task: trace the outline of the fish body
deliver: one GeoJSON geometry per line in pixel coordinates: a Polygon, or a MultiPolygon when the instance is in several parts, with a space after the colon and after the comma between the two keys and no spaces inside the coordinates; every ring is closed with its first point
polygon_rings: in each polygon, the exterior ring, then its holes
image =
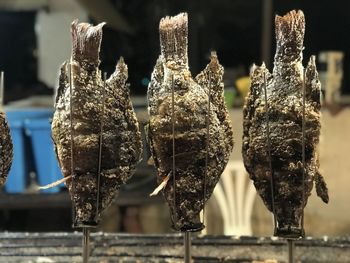
{"type": "Polygon", "coordinates": [[[251,83],[250,90],[245,102],[243,113],[244,117],[243,124],[243,140],[242,153],[245,166],[258,192],[268,209],[274,213],[277,220],[277,231],[283,235],[288,235],[297,237],[303,235],[301,223],[304,208],[313,186],[313,181],[320,182],[316,184],[317,192],[324,202],[328,202],[328,194],[326,185],[319,171],[318,155],[316,151],[320,133],[320,107],[320,90],[321,86],[315,64],[315,56],[311,57],[305,70],[302,64],[302,56],[305,27],[304,15],[302,11],[292,11],[282,17],[276,15],[276,38],[277,42],[273,73],[270,73],[263,63],[261,67],[253,66],[251,73],[251,83]],[[303,160],[302,156],[303,132],[303,91],[305,87],[305,173],[303,182],[303,160]],[[271,181],[273,177],[273,196],[272,196],[271,181]],[[265,84],[266,90],[267,106],[265,102],[265,84]],[[271,161],[269,154],[269,142],[270,144],[271,161]]]}
{"type": "Polygon", "coordinates": [[[4,185],[11,167],[13,159],[13,145],[9,126],[4,112],[0,111],[0,165],[0,187],[4,185]]]}
{"type": "Polygon", "coordinates": [[[187,14],[183,13],[173,17],[163,18],[160,23],[160,34],[161,54],[156,63],[148,89],[148,107],[150,118],[148,129],[148,135],[152,156],[157,169],[158,183],[170,179],[163,190],[163,194],[170,207],[173,229],[184,231],[199,231],[204,227],[200,220],[199,214],[210,196],[226,165],[233,147],[233,137],[228,112],[224,103],[222,78],[223,74],[223,68],[219,63],[216,54],[212,53],[210,62],[207,66],[196,78],[192,78],[188,65],[187,44],[188,25],[187,14]],[[173,156],[175,160],[175,170],[173,163],[173,156]]]}
{"type": "Polygon", "coordinates": [[[75,226],[95,225],[101,212],[108,207],[115,197],[119,188],[131,177],[134,172],[136,164],[140,161],[142,148],[141,136],[136,116],[131,103],[127,81],[128,75],[128,69],[122,57],[117,63],[115,72],[104,82],[101,77],[99,53],[102,36],[102,29],[103,23],[95,26],[85,23],[78,23],[74,21],[71,28],[73,47],[71,60],[64,63],[60,69],[59,84],[56,98],[55,111],[52,124],[52,135],[57,155],[62,172],[65,177],[71,176],[71,179],[66,182],[73,204],[75,215],[75,226]],[[100,170],[100,192],[98,195],[98,176],[100,170]]]}

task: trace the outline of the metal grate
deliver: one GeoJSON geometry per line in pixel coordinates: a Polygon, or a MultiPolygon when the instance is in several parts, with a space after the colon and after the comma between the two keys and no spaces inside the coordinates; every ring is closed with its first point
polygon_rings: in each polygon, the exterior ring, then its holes
{"type": "MultiPolygon", "coordinates": [[[[146,235],[99,233],[91,233],[91,252],[90,261],[95,263],[112,262],[134,263],[138,262],[157,263],[173,262],[174,263],[183,262],[183,242],[181,234],[146,235]]],[[[81,262],[81,243],[82,233],[0,233],[0,262],[14,263],[31,262],[81,262]]],[[[192,241],[193,245],[192,254],[193,263],[216,262],[233,262],[238,263],[255,262],[262,262],[268,259],[272,259],[282,263],[287,262],[285,257],[287,250],[285,239],[273,238],[241,237],[235,236],[193,236],[192,241]]],[[[295,261],[299,262],[338,263],[350,262],[350,240],[348,236],[343,238],[309,238],[295,241],[296,248],[295,261]]]]}

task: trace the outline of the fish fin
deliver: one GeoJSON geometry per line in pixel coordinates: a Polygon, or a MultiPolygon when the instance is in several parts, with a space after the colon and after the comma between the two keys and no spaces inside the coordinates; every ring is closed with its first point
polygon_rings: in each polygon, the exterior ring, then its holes
{"type": "Polygon", "coordinates": [[[188,40],[188,17],[187,13],[181,13],[175,16],[169,18],[169,16],[162,18],[159,24],[159,32],[160,38],[161,54],[163,55],[166,62],[176,62],[176,64],[187,64],[188,58],[187,52],[188,40]]]}
{"type": "Polygon", "coordinates": [[[152,157],[153,162],[152,166],[153,165],[156,167],[158,167],[158,161],[156,153],[154,149],[153,143],[151,130],[150,128],[150,124],[149,122],[144,126],[146,141],[149,147],[151,155],[150,160],[152,157]]]}
{"type": "Polygon", "coordinates": [[[158,95],[161,89],[164,79],[164,59],[162,55],[160,55],[157,60],[155,65],[151,76],[151,80],[148,85],[147,96],[148,105],[148,109],[149,113],[155,113],[158,109],[158,95]]]}
{"type": "MultiPolygon", "coordinates": [[[[272,79],[272,75],[266,67],[264,63],[260,66],[256,66],[254,63],[250,71],[250,79],[251,81],[248,93],[245,99],[243,110],[243,141],[242,152],[246,152],[250,146],[250,135],[249,135],[251,124],[251,120],[256,113],[256,109],[262,101],[261,100],[261,93],[264,93],[265,78],[267,85],[272,79]]],[[[248,160],[245,154],[243,154],[244,161],[245,165],[248,160]]]]}
{"type": "Polygon", "coordinates": [[[224,95],[224,85],[223,80],[224,68],[219,62],[216,52],[212,50],[211,54],[210,61],[203,71],[198,74],[195,78],[195,80],[207,93],[210,97],[210,103],[216,106],[214,109],[218,119],[222,123],[225,128],[225,133],[227,137],[227,142],[226,146],[228,151],[231,151],[234,144],[233,136],[232,131],[232,126],[224,95]]]}
{"type": "Polygon", "coordinates": [[[59,157],[56,143],[52,136],[52,133],[51,135],[51,139],[53,143],[54,147],[54,151],[58,162],[60,168],[62,167],[61,164],[60,158],[59,157]]]}
{"type": "Polygon", "coordinates": [[[311,56],[309,60],[308,64],[305,70],[305,90],[306,98],[310,101],[312,102],[316,109],[320,109],[321,105],[321,83],[319,79],[319,77],[316,66],[315,57],[316,56],[311,56]]]}
{"type": "Polygon", "coordinates": [[[99,64],[99,55],[102,38],[102,28],[106,23],[104,22],[94,26],[88,23],[78,23],[77,19],[72,22],[71,26],[72,46],[72,59],[75,61],[80,61],[84,60],[95,64],[99,64]]]}
{"type": "Polygon", "coordinates": [[[327,203],[329,202],[329,198],[327,185],[322,175],[318,172],[317,173],[315,177],[315,183],[316,191],[317,195],[321,198],[323,202],[327,203]]]}
{"type": "Polygon", "coordinates": [[[148,159],[147,164],[150,166],[154,166],[155,165],[153,157],[152,156],[148,159]]]}
{"type": "Polygon", "coordinates": [[[125,62],[123,57],[120,57],[116,65],[115,71],[113,73],[107,81],[106,80],[107,84],[113,87],[122,88],[127,88],[124,90],[129,91],[128,86],[126,82],[127,82],[128,76],[128,68],[125,62]]]}
{"type": "Polygon", "coordinates": [[[69,86],[69,68],[68,70],[69,63],[70,62],[66,61],[61,65],[59,75],[59,80],[58,87],[56,91],[55,102],[57,104],[59,100],[64,94],[66,90],[69,86]]]}
{"type": "Polygon", "coordinates": [[[144,126],[144,130],[147,144],[149,144],[149,122],[147,122],[144,126]]]}
{"type": "Polygon", "coordinates": [[[161,190],[165,188],[170,178],[172,173],[169,173],[162,181],[149,196],[154,196],[158,194],[161,190]]]}
{"type": "MultiPolygon", "coordinates": [[[[56,91],[55,102],[56,105],[62,97],[63,98],[65,95],[66,90],[69,88],[70,82],[69,84],[70,79],[69,74],[69,68],[71,64],[70,64],[68,60],[62,64],[60,68],[59,79],[58,87],[56,91]]],[[[55,154],[61,168],[59,156],[57,151],[57,147],[54,138],[53,140],[52,132],[51,135],[51,139],[54,145],[55,154]]],[[[57,125],[61,124],[58,121],[57,125]]]]}
{"type": "Polygon", "coordinates": [[[305,18],[304,13],[300,10],[292,10],[283,16],[275,15],[275,24],[276,48],[276,55],[280,55],[287,56],[288,53],[284,51],[286,47],[288,47],[292,44],[294,44],[292,51],[295,55],[295,52],[299,52],[302,47],[305,31],[305,18]]]}
{"type": "Polygon", "coordinates": [[[264,92],[265,78],[267,86],[268,84],[272,79],[272,75],[266,67],[264,63],[263,62],[261,66],[257,66],[254,64],[251,69],[250,76],[251,83],[249,89],[247,97],[246,95],[243,111],[243,116],[246,121],[246,119],[250,120],[253,116],[255,112],[256,107],[254,107],[259,105],[255,102],[260,98],[260,94],[264,92]],[[248,108],[248,104],[249,106],[249,111],[248,108]]]}
{"type": "Polygon", "coordinates": [[[222,95],[222,100],[223,98],[223,94],[224,86],[222,80],[223,80],[224,68],[219,62],[217,55],[215,51],[211,51],[210,61],[203,71],[202,71],[195,77],[195,81],[203,88],[205,88],[207,91],[210,83],[211,89],[213,95],[222,95]]]}
{"type": "Polygon", "coordinates": [[[119,102],[125,106],[133,108],[132,103],[130,96],[130,85],[127,81],[128,77],[128,68],[125,62],[123,57],[120,57],[116,65],[115,71],[112,74],[106,81],[107,86],[108,86],[113,93],[116,93],[121,94],[119,102]]]}
{"type": "Polygon", "coordinates": [[[70,175],[66,177],[65,177],[54,182],[47,185],[42,186],[38,186],[38,190],[44,190],[52,188],[59,185],[59,184],[64,183],[70,179],[71,179],[72,176],[70,175]]]}
{"type": "Polygon", "coordinates": [[[164,59],[162,55],[159,55],[159,56],[154,67],[153,71],[151,75],[151,81],[150,83],[154,80],[159,83],[162,83],[164,78],[164,59]]]}

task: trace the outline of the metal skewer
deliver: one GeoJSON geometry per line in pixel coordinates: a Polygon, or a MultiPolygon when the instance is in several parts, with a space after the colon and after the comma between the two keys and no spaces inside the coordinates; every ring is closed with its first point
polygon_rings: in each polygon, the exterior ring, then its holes
{"type": "MultiPolygon", "coordinates": [[[[266,72],[264,70],[264,98],[265,102],[266,122],[267,138],[267,142],[269,161],[269,167],[271,175],[270,185],[271,189],[271,199],[273,216],[274,226],[274,233],[276,236],[277,232],[277,219],[275,213],[275,206],[274,185],[274,177],[272,165],[271,149],[270,132],[269,120],[268,109],[267,88],[266,72]]],[[[287,239],[288,247],[288,255],[289,263],[294,263],[294,240],[292,239],[287,239]]]]}
{"type": "MultiPolygon", "coordinates": [[[[96,208],[96,214],[95,221],[96,223],[99,214],[100,196],[100,185],[101,175],[102,153],[103,131],[104,123],[105,101],[106,79],[106,73],[104,73],[104,83],[102,93],[102,116],[100,121],[100,125],[98,161],[98,170],[97,185],[96,208]]],[[[69,102],[70,108],[70,120],[71,150],[71,172],[72,178],[71,187],[73,199],[75,197],[74,192],[75,192],[74,183],[74,139],[73,116],[73,77],[72,62],[71,60],[69,71],[69,84],[70,98],[69,102]]],[[[82,245],[83,248],[82,253],[83,262],[88,263],[90,254],[90,228],[95,226],[92,224],[90,225],[85,225],[81,226],[83,234],[82,245]]],[[[74,201],[73,204],[73,213],[72,211],[74,225],[73,226],[77,227],[75,220],[75,214],[74,201]]]]}
{"type": "MultiPolygon", "coordinates": [[[[305,203],[305,166],[306,168],[305,161],[305,106],[306,102],[305,85],[305,70],[303,74],[302,87],[302,99],[303,97],[302,103],[303,101],[302,107],[303,105],[302,112],[302,166],[302,183],[303,181],[302,190],[302,198],[303,206],[305,203]]],[[[288,247],[288,262],[290,263],[294,263],[295,239],[287,239],[288,247]]],[[[301,222],[301,235],[304,236],[304,210],[302,211],[301,222]]]]}
{"type": "Polygon", "coordinates": [[[174,224],[177,220],[176,205],[176,175],[175,171],[176,167],[175,156],[175,106],[174,83],[174,77],[172,74],[171,81],[172,103],[171,122],[172,120],[172,167],[173,187],[173,199],[174,205],[173,203],[174,209],[174,213],[173,211],[174,219],[174,224]]]}
{"type": "MultiPolygon", "coordinates": [[[[306,168],[305,159],[305,108],[306,104],[305,83],[305,70],[303,74],[302,87],[302,138],[302,183],[303,181],[302,190],[302,200],[304,206],[305,200],[305,166],[306,168]]],[[[295,242],[295,239],[287,239],[288,247],[288,262],[290,263],[294,263],[295,242]]],[[[301,235],[304,236],[304,210],[302,211],[301,222],[301,235]]]]}
{"type": "MultiPolygon", "coordinates": [[[[69,86],[70,96],[69,100],[70,112],[70,144],[71,164],[71,183],[72,195],[74,199],[74,191],[75,193],[74,184],[74,149],[73,151],[74,145],[74,138],[73,119],[73,81],[72,62],[72,58],[69,64],[69,86]]],[[[72,207],[73,224],[74,226],[75,220],[75,212],[74,201],[72,207]]]]}
{"type": "Polygon", "coordinates": [[[269,167],[271,175],[270,185],[271,191],[271,200],[274,226],[274,234],[276,235],[277,224],[277,220],[275,214],[275,205],[274,186],[274,175],[272,166],[271,147],[270,135],[269,116],[269,111],[267,95],[267,86],[266,73],[264,70],[264,96],[265,102],[266,122],[267,142],[269,161],[269,167]]]}
{"type": "MultiPolygon", "coordinates": [[[[171,95],[172,105],[171,112],[172,132],[172,167],[173,187],[173,201],[174,213],[173,211],[174,219],[174,223],[178,222],[177,221],[176,204],[176,175],[175,171],[176,167],[175,152],[175,102],[174,81],[174,75],[172,72],[171,77],[171,95]]],[[[176,45],[176,38],[174,34],[173,45],[173,52],[175,55],[177,50],[176,45]]],[[[167,35],[167,38],[170,39],[169,35],[167,35]]],[[[175,228],[176,230],[176,225],[175,228]]]]}
{"type": "MultiPolygon", "coordinates": [[[[265,104],[266,120],[267,142],[269,161],[269,167],[271,174],[271,186],[270,184],[271,190],[272,208],[274,224],[274,235],[279,234],[278,232],[277,219],[275,213],[275,208],[274,185],[274,177],[272,165],[271,150],[270,132],[269,121],[268,107],[267,92],[267,86],[266,73],[265,70],[263,75],[264,81],[264,94],[265,104]]],[[[304,207],[305,201],[305,177],[306,169],[305,171],[306,166],[305,161],[306,163],[305,156],[305,128],[306,124],[305,117],[306,113],[305,112],[306,100],[305,81],[306,73],[304,70],[303,74],[302,85],[302,183],[303,181],[302,188],[302,204],[304,207]]],[[[287,238],[288,250],[288,263],[294,263],[295,242],[295,238],[287,238]]],[[[301,229],[300,237],[304,237],[305,233],[304,228],[304,210],[302,210],[301,221],[300,223],[301,229]]]]}
{"type": "Polygon", "coordinates": [[[287,239],[288,247],[288,263],[294,263],[294,255],[295,245],[295,241],[292,239],[287,239]]]}
{"type": "Polygon", "coordinates": [[[83,227],[83,244],[82,242],[83,250],[82,256],[83,258],[83,263],[87,263],[89,262],[90,248],[90,229],[87,227],[83,227]]]}
{"type": "Polygon", "coordinates": [[[0,105],[2,108],[4,101],[4,71],[1,71],[0,78],[0,105]]]}
{"type": "MultiPolygon", "coordinates": [[[[305,124],[306,126],[305,115],[306,98],[305,85],[305,70],[303,73],[302,90],[303,102],[302,121],[302,166],[303,164],[302,177],[303,182],[302,189],[302,194],[303,206],[305,203],[305,170],[306,166],[305,161],[305,124]]],[[[304,236],[304,210],[302,210],[301,224],[302,232],[302,236],[304,236]]]]}
{"type": "MultiPolygon", "coordinates": [[[[176,175],[175,171],[176,167],[175,152],[175,102],[174,81],[174,75],[172,75],[171,78],[171,93],[172,105],[171,110],[172,132],[172,168],[173,186],[173,190],[174,214],[174,222],[178,221],[177,220],[177,216],[175,206],[176,208],[176,175]]],[[[185,231],[184,234],[184,262],[186,263],[190,263],[191,261],[191,232],[185,231]]]]}
{"type": "Polygon", "coordinates": [[[102,116],[100,121],[100,125],[99,144],[98,165],[98,169],[97,174],[98,175],[97,182],[97,189],[96,208],[96,216],[95,220],[97,223],[99,213],[100,197],[100,193],[101,175],[102,155],[103,135],[104,124],[105,104],[106,83],[106,72],[104,72],[103,81],[102,101],[102,116]]]}
{"type": "MultiPolygon", "coordinates": [[[[71,145],[70,143],[71,149],[71,170],[72,180],[71,184],[72,194],[73,198],[75,198],[75,193],[74,195],[75,190],[74,185],[75,187],[74,180],[74,138],[73,117],[73,78],[72,61],[71,59],[69,66],[69,84],[70,98],[69,102],[70,106],[70,127],[71,145]]],[[[83,261],[84,263],[88,263],[89,261],[90,247],[89,249],[90,243],[90,231],[88,227],[86,226],[82,226],[83,236],[82,245],[83,249],[82,253],[83,261]]],[[[75,224],[75,212],[74,201],[73,204],[73,213],[72,211],[74,226],[75,224]]]]}
{"type": "MultiPolygon", "coordinates": [[[[98,162],[97,192],[96,203],[96,214],[95,221],[97,222],[98,217],[99,213],[100,195],[100,185],[101,175],[102,153],[103,133],[104,123],[105,101],[106,79],[106,73],[104,73],[103,83],[104,83],[103,87],[102,96],[102,117],[100,121],[99,147],[98,162]]],[[[90,228],[86,226],[87,227],[83,227],[83,263],[87,263],[89,262],[90,250],[90,228]]]]}
{"type": "Polygon", "coordinates": [[[187,231],[184,234],[184,241],[185,255],[184,259],[185,263],[190,263],[191,261],[191,232],[187,231]]]}
{"type": "MultiPolygon", "coordinates": [[[[0,97],[1,95],[0,100],[0,105],[1,109],[3,107],[4,95],[4,71],[1,71],[0,78],[0,97]]],[[[0,147],[0,155],[2,155],[2,147],[0,147]]]]}
{"type": "Polygon", "coordinates": [[[209,153],[210,133],[210,120],[211,100],[211,74],[209,70],[208,75],[209,80],[208,83],[208,95],[207,108],[208,110],[206,118],[206,147],[205,166],[205,170],[203,184],[203,221],[202,223],[204,227],[205,225],[205,205],[206,199],[207,185],[206,187],[207,182],[208,170],[209,153]]]}
{"type": "MultiPolygon", "coordinates": [[[[172,131],[172,168],[173,184],[173,188],[174,210],[176,206],[176,183],[175,170],[176,166],[175,157],[175,106],[174,81],[174,77],[172,74],[171,81],[172,105],[171,111],[172,131]]],[[[186,263],[190,263],[191,261],[191,232],[185,230],[184,235],[184,262],[186,263]]],[[[176,209],[173,214],[174,214],[174,223],[175,221],[176,223],[177,219],[176,209]]]]}

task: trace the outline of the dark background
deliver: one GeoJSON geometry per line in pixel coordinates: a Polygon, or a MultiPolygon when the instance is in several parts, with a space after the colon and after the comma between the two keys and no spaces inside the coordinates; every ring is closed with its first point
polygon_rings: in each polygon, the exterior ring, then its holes
{"type": "MultiPolygon", "coordinates": [[[[189,14],[189,58],[192,74],[196,75],[207,64],[210,50],[216,50],[222,64],[227,68],[243,66],[247,75],[251,63],[261,64],[262,0],[213,0],[199,1],[178,0],[174,1],[156,0],[145,1],[133,0],[112,0],[115,7],[135,29],[134,35],[118,32],[105,26],[101,52],[101,69],[110,73],[114,70],[115,64],[119,56],[123,55],[129,67],[129,78],[132,94],[146,94],[147,83],[159,52],[158,24],[161,17],[173,15],[186,10],[189,14]]],[[[6,72],[6,102],[36,94],[49,94],[53,91],[37,81],[36,39],[34,28],[36,12],[4,12],[0,13],[0,68],[6,72]]],[[[293,9],[300,9],[304,11],[306,18],[306,27],[304,59],[304,65],[311,54],[317,54],[323,50],[340,50],[345,53],[344,66],[343,93],[350,93],[350,78],[348,72],[350,72],[350,1],[340,0],[326,1],[306,0],[273,0],[273,14],[282,15],[293,9]]],[[[271,49],[272,59],[274,52],[274,30],[273,28],[271,49]]]]}

